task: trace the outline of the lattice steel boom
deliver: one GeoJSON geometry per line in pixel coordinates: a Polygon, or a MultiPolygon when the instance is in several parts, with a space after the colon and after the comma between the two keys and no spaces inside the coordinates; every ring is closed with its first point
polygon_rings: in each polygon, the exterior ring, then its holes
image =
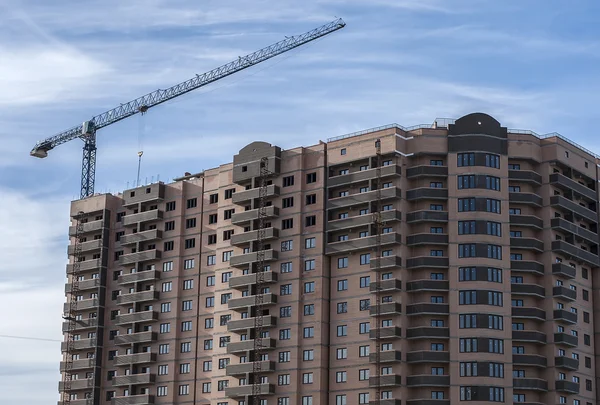
{"type": "Polygon", "coordinates": [[[84,163],[82,169],[81,198],[92,195],[94,191],[95,163],[95,154],[96,150],[95,135],[97,130],[139,113],[144,113],[153,107],[260,63],[343,28],[346,24],[341,18],[299,35],[292,36],[214,69],[166,89],[159,89],[93,117],[88,121],[39,142],[34,146],[30,153],[33,157],[45,158],[50,150],[66,142],[79,138],[85,142],[84,149],[84,163]]]}

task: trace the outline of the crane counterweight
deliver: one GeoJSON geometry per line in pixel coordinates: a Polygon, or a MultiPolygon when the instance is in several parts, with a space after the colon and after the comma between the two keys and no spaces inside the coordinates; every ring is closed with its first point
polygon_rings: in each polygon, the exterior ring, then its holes
{"type": "Polygon", "coordinates": [[[166,89],[159,89],[98,115],[80,125],[41,141],[36,144],[30,154],[36,157],[43,158],[47,157],[47,152],[57,146],[77,138],[84,140],[84,159],[82,170],[82,178],[81,199],[94,194],[95,159],[95,136],[97,130],[139,113],[145,113],[148,109],[224,78],[235,73],[260,63],[343,28],[346,24],[341,18],[300,35],[290,37],[221,66],[166,89]]]}

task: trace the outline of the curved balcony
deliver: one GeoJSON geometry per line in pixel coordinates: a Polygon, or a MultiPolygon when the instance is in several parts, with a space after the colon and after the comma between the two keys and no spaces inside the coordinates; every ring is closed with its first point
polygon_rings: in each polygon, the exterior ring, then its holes
{"type": "Polygon", "coordinates": [[[513,295],[534,296],[540,298],[545,298],[545,289],[543,286],[536,284],[522,284],[513,283],[511,286],[511,292],[513,295]]]}
{"type": "Polygon", "coordinates": [[[542,207],[542,198],[538,195],[533,193],[511,192],[509,194],[509,202],[514,204],[518,204],[531,205],[537,207],[542,207]]]}
{"type": "Polygon", "coordinates": [[[560,310],[558,309],[553,312],[555,322],[556,321],[560,321],[571,324],[576,324],[577,322],[577,314],[564,310],[560,310]]]}
{"type": "Polygon", "coordinates": [[[448,257],[424,256],[410,258],[406,262],[406,267],[410,269],[421,268],[449,268],[449,261],[448,257]]]}
{"type": "Polygon", "coordinates": [[[407,223],[430,222],[448,222],[448,211],[437,211],[423,210],[421,211],[414,211],[407,214],[406,221],[407,223]]]}
{"type": "Polygon", "coordinates": [[[406,311],[408,316],[421,315],[449,315],[449,304],[427,303],[417,303],[415,304],[407,305],[406,311]]]}
{"type": "Polygon", "coordinates": [[[548,384],[546,380],[535,378],[513,378],[513,389],[521,389],[545,392],[548,391],[548,384]]]}
{"type": "Polygon", "coordinates": [[[554,333],[554,343],[557,344],[566,346],[571,347],[577,347],[578,345],[578,336],[573,336],[573,335],[562,332],[556,332],[558,333],[554,333]]]}
{"type": "Polygon", "coordinates": [[[558,207],[566,211],[571,212],[577,216],[586,220],[593,223],[598,223],[597,213],[573,201],[562,196],[550,196],[550,205],[554,207],[558,207]]]}
{"type": "Polygon", "coordinates": [[[544,251],[544,245],[542,241],[535,238],[531,238],[520,237],[516,238],[510,238],[510,245],[511,249],[515,249],[532,250],[541,253],[544,251]]]}
{"type": "Polygon", "coordinates": [[[590,202],[594,202],[597,200],[597,196],[596,191],[578,182],[567,177],[560,173],[552,173],[549,177],[550,184],[564,191],[569,192],[573,192],[578,195],[583,197],[590,202]]]}
{"type": "Polygon", "coordinates": [[[567,288],[563,286],[554,286],[553,289],[553,297],[558,298],[564,299],[565,300],[572,301],[576,300],[577,296],[577,295],[576,291],[569,288],[567,288]]]}
{"type": "Polygon", "coordinates": [[[514,330],[512,332],[512,337],[513,341],[528,342],[545,345],[547,342],[547,337],[545,333],[536,331],[514,330]]]}
{"type": "Polygon", "coordinates": [[[406,362],[409,363],[446,363],[450,362],[450,355],[448,351],[415,351],[407,353],[406,362]]]}
{"type": "Polygon", "coordinates": [[[448,188],[436,188],[422,187],[408,190],[406,194],[406,201],[431,200],[448,200],[448,188]]]}
{"type": "Polygon", "coordinates": [[[406,384],[409,387],[450,387],[450,375],[413,375],[407,377],[406,384]]]}
{"type": "Polygon", "coordinates": [[[597,233],[593,232],[563,218],[551,218],[551,228],[569,234],[571,234],[577,238],[583,239],[592,244],[598,244],[598,239],[599,237],[597,233]]]}
{"type": "Polygon", "coordinates": [[[424,279],[422,280],[416,280],[407,282],[406,289],[409,292],[434,291],[449,291],[449,280],[440,280],[424,279]]]}
{"type": "Polygon", "coordinates": [[[555,366],[558,368],[562,368],[573,371],[577,371],[579,368],[579,360],[574,359],[574,358],[563,356],[556,356],[555,359],[555,366]]]}
{"type": "Polygon", "coordinates": [[[535,186],[541,186],[542,182],[542,176],[535,171],[525,170],[508,170],[509,177],[508,175],[509,180],[514,181],[529,183],[531,183],[535,186]]]}
{"type": "Polygon", "coordinates": [[[546,314],[544,310],[539,308],[531,307],[512,307],[511,310],[512,317],[514,318],[531,319],[541,321],[546,321],[546,314]]]}
{"type": "Polygon", "coordinates": [[[514,365],[523,366],[539,367],[545,369],[547,366],[547,358],[544,356],[533,354],[513,354],[512,357],[514,365]]]}
{"type": "Polygon", "coordinates": [[[421,234],[408,235],[406,239],[406,246],[432,245],[447,245],[449,240],[447,234],[423,233],[421,234]]]}
{"type": "Polygon", "coordinates": [[[552,264],[552,274],[570,279],[572,279],[576,277],[576,269],[563,263],[556,263],[552,264]]]}
{"type": "Polygon", "coordinates": [[[529,215],[510,215],[509,220],[511,226],[515,226],[530,227],[538,229],[543,229],[543,220],[537,216],[529,215]]]}
{"type": "Polygon", "coordinates": [[[408,328],[406,338],[409,339],[416,339],[427,338],[438,339],[449,339],[449,327],[416,327],[408,328]]]}
{"type": "Polygon", "coordinates": [[[544,266],[541,262],[533,261],[518,260],[516,261],[511,261],[511,271],[519,272],[530,273],[537,275],[544,275],[544,266]]]}
{"type": "Polygon", "coordinates": [[[448,177],[448,166],[438,166],[422,165],[410,167],[406,171],[406,178],[410,179],[422,177],[448,177]]]}
{"type": "Polygon", "coordinates": [[[558,252],[564,256],[571,257],[575,259],[580,262],[583,262],[590,266],[595,267],[599,267],[600,263],[598,255],[583,249],[582,249],[563,240],[556,240],[552,242],[551,247],[553,252],[558,252]]]}
{"type": "Polygon", "coordinates": [[[574,382],[569,381],[565,380],[559,380],[555,381],[555,388],[557,392],[563,392],[569,394],[579,394],[580,390],[580,385],[574,382]]]}

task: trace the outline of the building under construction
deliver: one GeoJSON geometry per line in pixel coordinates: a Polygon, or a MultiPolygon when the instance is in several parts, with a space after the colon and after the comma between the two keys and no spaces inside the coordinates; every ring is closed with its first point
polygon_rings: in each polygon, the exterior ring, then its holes
{"type": "Polygon", "coordinates": [[[249,405],[450,405],[462,401],[586,405],[597,404],[596,371],[600,372],[594,345],[600,336],[597,326],[598,258],[598,157],[559,135],[539,136],[530,131],[510,130],[488,115],[476,113],[460,118],[412,128],[391,125],[331,139],[317,145],[286,150],[264,142],[252,142],[235,154],[232,163],[163,183],[148,184],[116,195],[95,195],[72,203],[67,275],[61,391],[61,405],[144,405],[148,404],[249,405]]]}

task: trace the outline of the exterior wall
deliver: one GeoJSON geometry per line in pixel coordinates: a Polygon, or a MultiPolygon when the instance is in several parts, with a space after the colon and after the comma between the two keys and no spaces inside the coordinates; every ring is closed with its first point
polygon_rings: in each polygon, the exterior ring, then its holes
{"type": "MultiPolygon", "coordinates": [[[[468,399],[489,403],[491,387],[502,402],[596,404],[596,362],[598,286],[598,168],[595,156],[558,137],[541,139],[532,134],[512,133],[486,114],[470,114],[443,128],[388,128],[289,151],[261,142],[253,142],[238,152],[231,163],[167,184],[158,184],[72,202],[72,217],[83,211],[85,233],[80,271],[81,319],[95,315],[97,321],[78,323],[77,376],[72,404],[222,404],[247,403],[252,374],[256,261],[243,259],[257,250],[260,159],[266,156],[269,179],[267,209],[265,333],[264,405],[376,404],[375,376],[380,375],[382,404],[443,405],[468,399]],[[381,141],[381,257],[376,257],[374,212],[378,210],[376,140],[381,141]],[[87,356],[96,356],[97,380],[89,384],[87,356]],[[499,177],[499,190],[487,189],[486,176],[499,177]],[[459,187],[460,177],[473,175],[473,188],[459,187]],[[488,199],[500,200],[500,212],[489,212],[488,199]],[[502,257],[488,257],[489,245],[501,247],[502,257]],[[465,198],[473,198],[473,210],[458,210],[465,198]],[[464,328],[465,314],[472,314],[477,327],[464,328]],[[465,153],[473,153],[472,165],[458,165],[465,153]],[[500,224],[501,234],[488,234],[489,222],[500,224]],[[464,221],[473,221],[473,234],[463,234],[464,221]],[[380,369],[376,368],[377,335],[381,346],[380,369]],[[486,155],[498,156],[498,166],[486,164],[486,155]],[[477,351],[466,352],[466,343],[477,342],[477,351]],[[464,370],[477,363],[477,375],[464,370]],[[502,328],[487,323],[502,318],[502,328]],[[463,257],[466,248],[476,257],[463,257]]],[[[70,255],[74,252],[76,220],[72,221],[70,255]]]]}

